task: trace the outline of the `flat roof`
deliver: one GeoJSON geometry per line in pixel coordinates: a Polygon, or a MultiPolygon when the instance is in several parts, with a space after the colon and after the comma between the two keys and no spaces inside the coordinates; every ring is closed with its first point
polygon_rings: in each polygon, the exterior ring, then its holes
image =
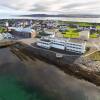
{"type": "Polygon", "coordinates": [[[14,29],[15,31],[22,32],[35,32],[35,30],[30,28],[26,28],[18,27],[9,27],[9,29],[14,29]]]}
{"type": "Polygon", "coordinates": [[[45,39],[40,39],[41,41],[50,42],[52,41],[45,39]]]}
{"type": "Polygon", "coordinates": [[[67,41],[71,39],[67,38],[66,38],[55,37],[50,39],[53,39],[58,40],[56,39],[63,41],[67,41]]]}
{"type": "Polygon", "coordinates": [[[67,42],[79,43],[81,44],[86,42],[80,39],[71,39],[67,42]]]}

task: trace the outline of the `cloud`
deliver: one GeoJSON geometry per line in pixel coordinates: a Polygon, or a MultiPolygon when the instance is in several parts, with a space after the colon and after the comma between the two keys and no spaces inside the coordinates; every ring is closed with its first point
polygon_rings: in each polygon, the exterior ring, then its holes
{"type": "Polygon", "coordinates": [[[27,14],[41,13],[56,14],[56,13],[59,14],[100,14],[100,0],[76,0],[78,1],[74,0],[58,0],[60,1],[56,0],[0,0],[0,14],[14,15],[27,14]]]}

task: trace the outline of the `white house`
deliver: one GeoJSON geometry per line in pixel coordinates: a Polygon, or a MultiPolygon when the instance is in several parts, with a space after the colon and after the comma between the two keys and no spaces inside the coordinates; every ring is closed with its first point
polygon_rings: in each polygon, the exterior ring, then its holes
{"type": "Polygon", "coordinates": [[[55,32],[50,31],[46,31],[44,32],[50,36],[48,37],[52,37],[51,38],[55,37],[55,32]]]}
{"type": "Polygon", "coordinates": [[[49,37],[54,38],[58,30],[54,29],[53,30],[45,28],[44,27],[44,31],[49,37]]]}

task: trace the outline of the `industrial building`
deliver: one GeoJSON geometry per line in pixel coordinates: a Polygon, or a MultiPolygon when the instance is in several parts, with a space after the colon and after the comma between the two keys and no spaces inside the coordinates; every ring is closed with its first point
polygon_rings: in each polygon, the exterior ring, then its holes
{"type": "Polygon", "coordinates": [[[25,28],[19,27],[15,28],[17,27],[9,27],[9,29],[13,35],[17,35],[22,37],[25,38],[34,38],[36,35],[36,31],[30,28],[25,28]]]}

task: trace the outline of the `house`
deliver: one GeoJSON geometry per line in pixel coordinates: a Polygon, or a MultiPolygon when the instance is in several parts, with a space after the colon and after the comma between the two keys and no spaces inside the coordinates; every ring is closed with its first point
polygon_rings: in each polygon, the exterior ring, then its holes
{"type": "Polygon", "coordinates": [[[49,37],[54,38],[57,32],[56,30],[46,29],[45,27],[44,31],[49,37]]]}

